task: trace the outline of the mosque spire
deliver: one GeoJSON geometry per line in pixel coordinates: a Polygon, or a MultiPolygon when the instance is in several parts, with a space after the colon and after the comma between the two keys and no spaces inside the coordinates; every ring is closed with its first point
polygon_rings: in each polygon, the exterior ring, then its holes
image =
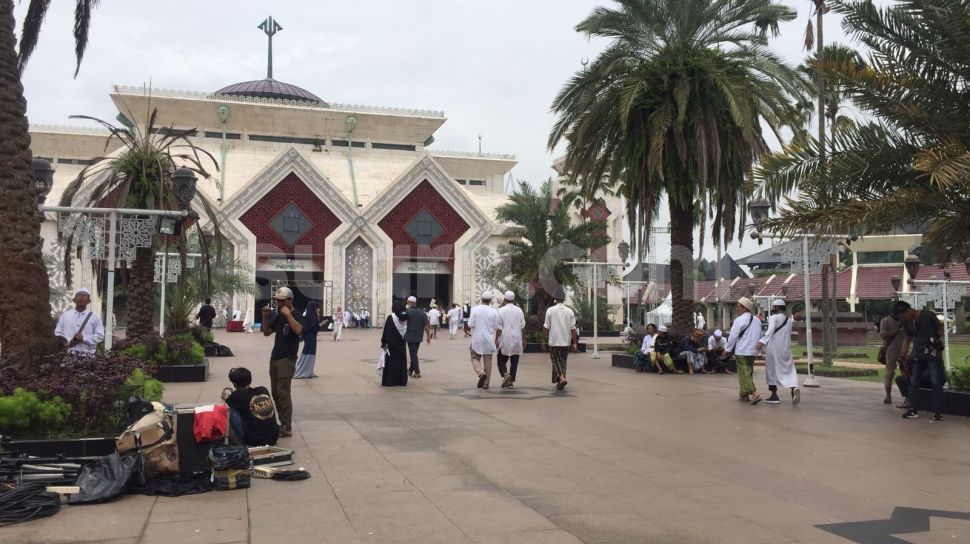
{"type": "Polygon", "coordinates": [[[273,79],[273,64],[272,41],[273,35],[284,28],[270,15],[269,17],[258,26],[268,37],[268,56],[267,79],[273,79]]]}

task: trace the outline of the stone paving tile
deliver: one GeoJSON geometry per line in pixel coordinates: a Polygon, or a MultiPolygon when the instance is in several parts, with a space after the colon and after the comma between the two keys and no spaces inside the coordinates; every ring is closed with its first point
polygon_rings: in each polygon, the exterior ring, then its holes
{"type": "Polygon", "coordinates": [[[179,498],[159,497],[152,510],[149,519],[149,523],[160,523],[176,521],[189,521],[212,518],[231,518],[245,521],[248,514],[247,509],[246,492],[242,490],[236,490],[225,492],[212,492],[205,494],[208,500],[200,505],[200,501],[184,501],[179,498]]]}
{"type": "Polygon", "coordinates": [[[189,521],[179,521],[160,523],[149,523],[141,540],[141,544],[222,544],[249,540],[249,530],[247,521],[236,518],[207,518],[189,521]]]}

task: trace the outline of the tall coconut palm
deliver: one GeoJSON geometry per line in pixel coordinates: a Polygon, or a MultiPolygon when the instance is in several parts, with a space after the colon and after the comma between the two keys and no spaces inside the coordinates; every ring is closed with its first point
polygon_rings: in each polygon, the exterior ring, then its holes
{"type": "Polygon", "coordinates": [[[752,163],[768,149],[761,127],[769,127],[780,141],[782,127],[796,124],[800,116],[792,98],[802,94],[802,84],[796,72],[767,47],[767,33],[777,34],[779,23],[795,18],[794,10],[770,0],[616,0],[613,8],[598,7],[576,27],[579,32],[613,41],[600,55],[571,78],[554,101],[552,110],[559,116],[548,141],[551,148],[566,143],[565,171],[590,195],[603,187],[613,187],[626,198],[633,248],[642,254],[654,218],[665,195],[671,219],[671,276],[675,327],[683,331],[693,327],[693,270],[694,226],[700,224],[702,236],[710,220],[713,242],[720,244],[735,231],[742,237],[752,163]]]}
{"type": "Polygon", "coordinates": [[[544,318],[545,311],[553,302],[550,290],[554,288],[551,275],[559,284],[569,287],[577,287],[578,279],[568,266],[561,264],[562,260],[578,260],[587,252],[608,244],[610,240],[604,233],[605,224],[601,221],[588,221],[575,225],[571,223],[570,209],[577,194],[564,192],[564,199],[558,200],[552,189],[552,180],[547,180],[538,189],[524,182],[520,182],[516,190],[509,198],[509,202],[496,209],[496,220],[513,225],[504,232],[510,241],[499,248],[499,260],[493,268],[497,277],[489,278],[494,285],[508,285],[514,288],[526,287],[538,301],[538,313],[540,320],[544,318]],[[572,249],[566,251],[560,249],[565,241],[572,249]]]}
{"type": "MultiPolygon", "coordinates": [[[[151,210],[178,209],[171,178],[176,166],[185,166],[204,178],[210,178],[202,163],[209,163],[217,170],[218,166],[214,157],[206,151],[195,146],[187,137],[196,130],[177,130],[172,127],[158,128],[155,124],[157,111],[149,108],[145,121],[128,128],[115,126],[110,123],[89,116],[73,116],[98,122],[109,131],[106,147],[116,138],[122,146],[110,156],[95,158],[66,188],[61,199],[61,206],[80,205],[96,205],[108,199],[117,199],[117,207],[151,210]],[[82,198],[78,198],[82,188],[87,188],[82,198]]],[[[136,248],[135,258],[131,265],[128,284],[128,320],[126,333],[130,337],[137,337],[151,332],[153,327],[155,247],[136,248]]],[[[195,201],[207,214],[219,240],[218,223],[215,217],[214,206],[202,192],[196,192],[195,201]]],[[[174,242],[184,256],[186,245],[184,229],[174,242]]],[[[208,249],[204,243],[205,237],[200,236],[206,269],[208,274],[208,249]]],[[[129,110],[126,117],[134,119],[129,110]]]]}
{"type": "Polygon", "coordinates": [[[766,227],[785,233],[808,231],[833,234],[887,232],[896,228],[918,226],[923,228],[926,253],[941,262],[970,255],[966,225],[970,208],[970,96],[966,83],[970,78],[970,4],[943,0],[901,1],[881,10],[868,1],[833,1],[832,8],[843,15],[845,31],[863,43],[869,51],[865,64],[850,62],[822,62],[827,79],[843,87],[845,95],[873,120],[834,133],[827,159],[822,159],[817,139],[795,140],[780,152],[766,157],[758,173],[764,194],[779,199],[797,187],[798,199],[788,199],[780,217],[768,221],[766,227]]]}
{"type": "MultiPolygon", "coordinates": [[[[0,0],[0,143],[0,230],[0,277],[4,278],[4,291],[21,295],[0,297],[0,342],[3,359],[24,370],[56,351],[57,343],[53,336],[53,324],[48,296],[49,284],[42,255],[42,244],[39,225],[36,219],[37,201],[31,166],[31,156],[25,100],[20,77],[36,44],[50,0],[31,0],[27,10],[18,51],[15,33],[14,0],[0,0]]],[[[97,0],[77,0],[74,30],[78,69],[87,44],[91,12],[97,0]]]]}

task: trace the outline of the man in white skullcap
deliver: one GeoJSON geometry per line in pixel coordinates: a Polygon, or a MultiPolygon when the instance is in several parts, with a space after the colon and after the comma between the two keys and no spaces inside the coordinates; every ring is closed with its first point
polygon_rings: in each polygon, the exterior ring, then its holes
{"type": "Polygon", "coordinates": [[[791,334],[794,321],[800,318],[800,313],[790,317],[786,313],[786,305],[784,300],[777,299],[772,302],[772,313],[768,320],[767,330],[758,343],[757,348],[765,353],[765,369],[767,381],[771,394],[765,402],[771,404],[781,404],[777,392],[778,386],[786,387],[791,391],[792,404],[797,405],[800,401],[800,393],[797,375],[791,349],[791,334]]]}
{"type": "Polygon", "coordinates": [[[100,317],[92,311],[87,308],[90,303],[90,290],[86,288],[80,288],[75,291],[73,301],[76,308],[63,312],[57,322],[54,333],[63,347],[74,353],[91,355],[95,353],[97,345],[104,340],[105,334],[104,326],[100,317]]]}
{"type": "Polygon", "coordinates": [[[564,304],[566,297],[564,288],[559,285],[552,294],[555,304],[546,310],[543,331],[542,349],[549,351],[552,364],[552,383],[556,384],[556,390],[563,390],[568,382],[566,376],[568,355],[571,351],[578,352],[578,335],[575,312],[564,304]]]}
{"type": "Polygon", "coordinates": [[[727,339],[723,337],[723,332],[718,328],[708,339],[708,358],[710,367],[716,372],[721,371],[728,374],[732,373],[725,363],[724,359],[726,351],[727,339]]]}
{"type": "Polygon", "coordinates": [[[501,328],[501,319],[497,310],[491,306],[493,295],[490,289],[481,294],[481,303],[471,309],[467,326],[471,334],[470,349],[471,362],[474,370],[478,376],[478,388],[489,390],[492,355],[497,352],[502,333],[501,328]]]}
{"type": "Polygon", "coordinates": [[[760,319],[755,316],[754,309],[754,304],[748,297],[740,297],[736,309],[738,315],[733,321],[727,345],[725,349],[727,353],[734,353],[740,389],[740,400],[747,401],[753,405],[758,404],[762,399],[754,384],[753,377],[753,365],[755,357],[758,353],[757,345],[762,335],[760,319]]]}
{"type": "Polygon", "coordinates": [[[518,363],[524,348],[523,330],[525,326],[525,320],[523,311],[518,305],[514,304],[515,296],[514,291],[505,291],[504,300],[498,311],[501,321],[499,330],[501,334],[497,362],[500,373],[503,378],[502,388],[513,387],[516,376],[518,363]],[[511,363],[507,371],[506,364],[511,358],[511,363]]]}

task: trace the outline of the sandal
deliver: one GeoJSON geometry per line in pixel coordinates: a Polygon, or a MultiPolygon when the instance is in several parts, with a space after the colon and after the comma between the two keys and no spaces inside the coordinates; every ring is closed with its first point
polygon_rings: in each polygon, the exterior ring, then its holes
{"type": "Polygon", "coordinates": [[[750,396],[751,398],[749,402],[750,405],[756,405],[762,401],[762,397],[756,392],[750,396]]]}

